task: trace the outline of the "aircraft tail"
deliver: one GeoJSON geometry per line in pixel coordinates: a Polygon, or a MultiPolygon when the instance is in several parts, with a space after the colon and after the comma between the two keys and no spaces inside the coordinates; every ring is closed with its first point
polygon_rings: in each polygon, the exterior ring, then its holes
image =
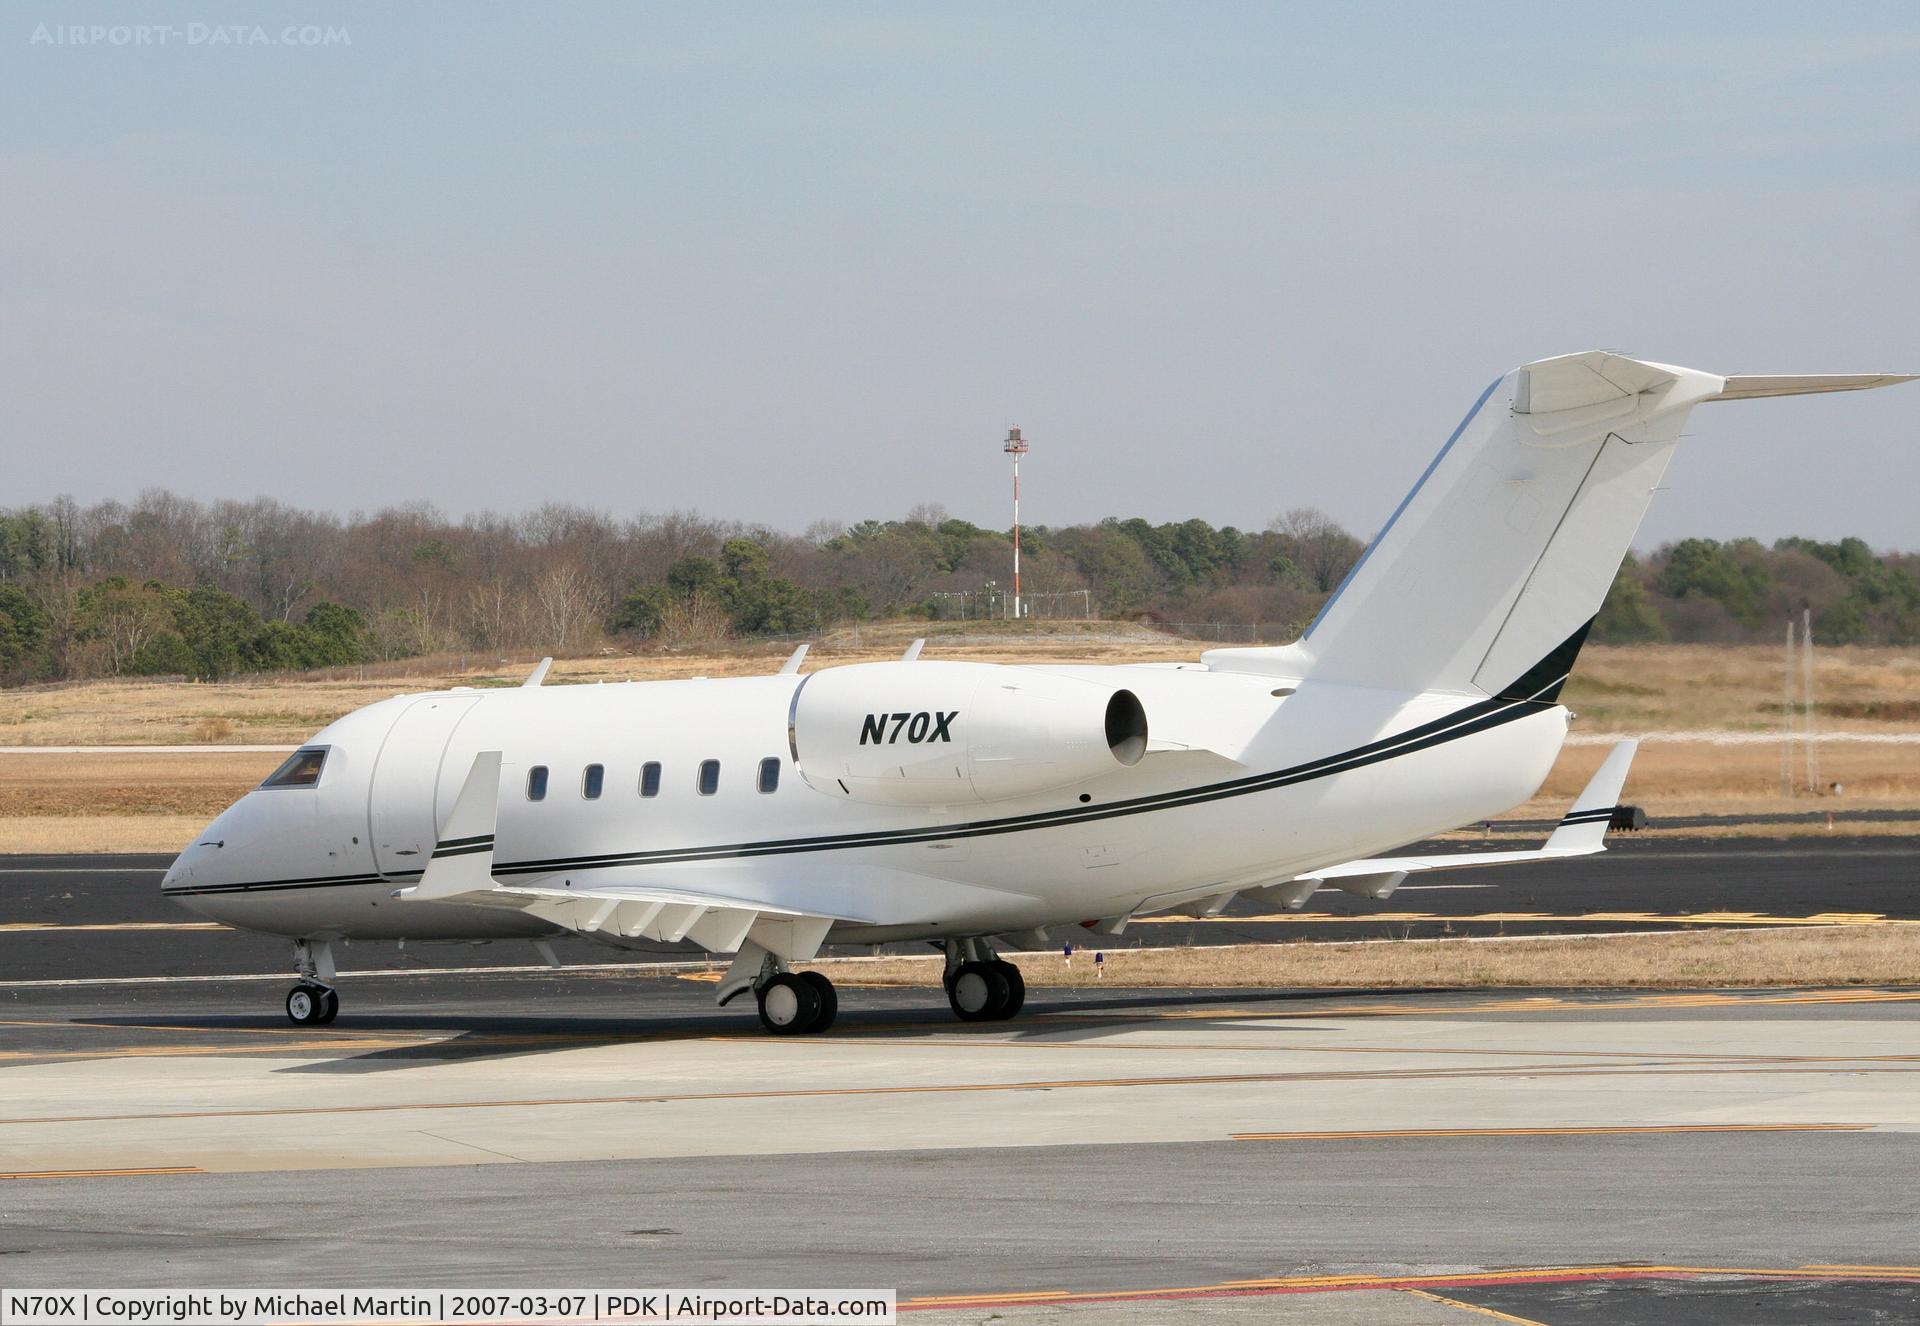
{"type": "Polygon", "coordinates": [[[1642,519],[1692,407],[1703,402],[1859,389],[1912,380],[1904,375],[1720,376],[1597,351],[1535,361],[1497,380],[1486,390],[1299,641],[1285,647],[1211,650],[1202,657],[1213,669],[1315,679],[1405,691],[1449,691],[1478,696],[1555,700],[1642,519]]]}

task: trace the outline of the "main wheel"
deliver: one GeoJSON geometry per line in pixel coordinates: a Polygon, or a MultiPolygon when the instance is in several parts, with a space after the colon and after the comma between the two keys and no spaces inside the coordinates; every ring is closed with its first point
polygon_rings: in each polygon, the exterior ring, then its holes
{"type": "Polygon", "coordinates": [[[1023,974],[1017,965],[1002,959],[993,964],[1007,982],[1009,989],[1009,998],[998,1016],[1002,1019],[1010,1019],[1020,1012],[1024,1004],[1026,989],[1023,974]]]}
{"type": "Polygon", "coordinates": [[[757,993],[759,1015],[765,1028],[775,1034],[786,1035],[799,1034],[810,1030],[820,1015],[821,998],[813,984],[792,973],[783,972],[773,977],[757,993]]]}
{"type": "Polygon", "coordinates": [[[340,1003],[337,991],[331,988],[325,988],[322,994],[320,1015],[317,1019],[318,1025],[330,1025],[338,1015],[340,1003]]]}
{"type": "Polygon", "coordinates": [[[291,1022],[299,1026],[321,1025],[328,1019],[325,1014],[326,997],[332,993],[324,987],[302,981],[287,994],[285,1003],[287,1015],[291,1022]]]}
{"type": "Polygon", "coordinates": [[[809,970],[800,973],[801,979],[811,985],[819,997],[820,1009],[813,1023],[806,1030],[812,1033],[824,1032],[830,1029],[836,1020],[838,1005],[837,991],[829,978],[818,972],[809,970]]]}
{"type": "Polygon", "coordinates": [[[960,965],[946,986],[951,1008],[961,1020],[971,1022],[995,1020],[1001,1016],[1011,997],[1010,984],[996,963],[971,961],[960,965]]]}

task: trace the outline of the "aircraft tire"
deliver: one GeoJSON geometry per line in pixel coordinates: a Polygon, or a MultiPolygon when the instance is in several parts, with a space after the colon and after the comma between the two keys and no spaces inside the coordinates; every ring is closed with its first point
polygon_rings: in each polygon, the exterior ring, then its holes
{"type": "Polygon", "coordinates": [[[331,1025],[335,1020],[339,1011],[340,1003],[337,991],[331,988],[326,988],[321,997],[321,1010],[320,1015],[317,1019],[317,1025],[331,1025]]]}
{"type": "Polygon", "coordinates": [[[790,972],[783,972],[776,975],[757,992],[758,1012],[764,1027],[775,1035],[796,1035],[812,1030],[819,1017],[821,1000],[818,992],[812,983],[790,972]]]}
{"type": "Polygon", "coordinates": [[[295,1025],[304,1026],[321,1025],[324,1021],[325,997],[329,992],[323,987],[303,981],[294,987],[287,995],[285,1005],[288,1018],[295,1025]]]}
{"type": "Polygon", "coordinates": [[[821,973],[809,970],[799,973],[801,978],[814,988],[819,997],[820,1009],[812,1024],[806,1030],[810,1033],[821,1033],[830,1029],[836,1020],[838,1005],[837,991],[831,980],[821,973]]]}
{"type": "Polygon", "coordinates": [[[993,964],[1007,982],[1009,989],[1009,998],[998,1015],[1001,1020],[1013,1018],[1020,1012],[1024,1004],[1026,989],[1023,974],[1017,965],[1002,959],[993,964]]]}
{"type": "Polygon", "coordinates": [[[1003,1016],[1012,994],[1010,984],[995,962],[970,961],[960,965],[947,983],[947,992],[952,1010],[962,1021],[975,1022],[996,1020],[1003,1016]]]}

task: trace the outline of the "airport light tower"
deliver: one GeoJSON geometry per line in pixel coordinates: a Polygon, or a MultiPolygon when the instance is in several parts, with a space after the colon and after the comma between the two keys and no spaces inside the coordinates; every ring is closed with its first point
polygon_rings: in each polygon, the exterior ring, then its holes
{"type": "Polygon", "coordinates": [[[1020,533],[1019,502],[1020,492],[1019,473],[1020,459],[1029,449],[1029,444],[1023,439],[1020,427],[1014,426],[1009,429],[1002,451],[1012,456],[1013,498],[1013,527],[1012,617],[1018,620],[1022,615],[1022,602],[1020,580],[1020,533]]]}

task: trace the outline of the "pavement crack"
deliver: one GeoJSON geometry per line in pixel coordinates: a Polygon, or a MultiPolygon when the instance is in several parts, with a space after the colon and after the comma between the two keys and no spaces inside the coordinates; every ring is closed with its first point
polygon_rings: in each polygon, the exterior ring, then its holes
{"type": "Polygon", "coordinates": [[[456,1139],[427,1130],[414,1130],[420,1135],[433,1138],[452,1145],[465,1147],[517,1163],[529,1163],[526,1158],[485,1147],[462,1139],[456,1139]]]}

